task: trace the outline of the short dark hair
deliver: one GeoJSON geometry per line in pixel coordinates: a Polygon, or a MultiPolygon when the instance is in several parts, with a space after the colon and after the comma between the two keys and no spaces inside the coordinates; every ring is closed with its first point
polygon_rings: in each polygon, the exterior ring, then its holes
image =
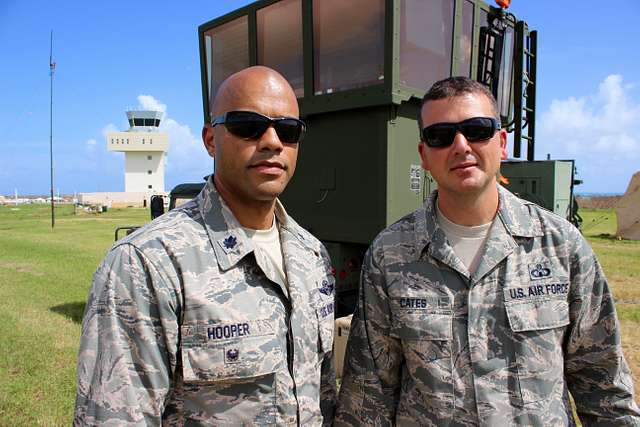
{"type": "Polygon", "coordinates": [[[424,105],[429,101],[445,99],[460,96],[467,94],[481,94],[487,97],[491,102],[494,112],[495,118],[500,120],[497,102],[489,88],[483,84],[467,77],[457,76],[444,79],[434,83],[424,96],[421,101],[417,116],[420,134],[422,131],[423,125],[421,116],[424,105]]]}

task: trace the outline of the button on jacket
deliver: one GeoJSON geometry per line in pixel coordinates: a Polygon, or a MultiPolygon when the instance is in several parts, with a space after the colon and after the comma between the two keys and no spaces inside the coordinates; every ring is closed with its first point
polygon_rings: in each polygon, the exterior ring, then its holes
{"type": "Polygon", "coordinates": [[[318,425],[331,424],[335,399],[335,377],[331,357],[333,331],[334,283],[327,254],[321,243],[293,221],[277,202],[276,213],[288,286],[280,286],[273,280],[275,274],[220,198],[210,180],[199,196],[116,243],[96,272],[84,316],[78,366],[78,387],[74,425],[318,425]]]}
{"type": "Polygon", "coordinates": [[[500,188],[499,210],[488,235],[485,251],[476,271],[472,275],[454,253],[436,222],[435,207],[437,192],[433,193],[424,206],[386,229],[375,240],[366,256],[362,276],[358,306],[351,326],[337,416],[336,425],[458,425],[505,426],[512,425],[555,426],[574,425],[568,392],[573,395],[583,425],[640,425],[640,414],[634,401],[632,379],[621,349],[619,326],[608,284],[592,250],[577,229],[561,218],[500,188]]]}

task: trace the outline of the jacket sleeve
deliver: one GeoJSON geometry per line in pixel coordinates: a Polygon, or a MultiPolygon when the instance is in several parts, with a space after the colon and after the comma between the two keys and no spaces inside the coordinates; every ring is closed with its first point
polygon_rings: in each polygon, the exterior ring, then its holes
{"type": "Polygon", "coordinates": [[[321,371],[321,391],[320,395],[321,401],[320,403],[323,420],[323,426],[329,426],[333,425],[334,416],[336,401],[336,379],[333,358],[333,353],[331,352],[325,354],[322,364],[321,371]]]}
{"type": "Polygon", "coordinates": [[[359,426],[364,425],[387,426],[394,425],[395,415],[400,389],[400,368],[403,358],[400,340],[390,336],[392,322],[391,313],[384,275],[376,258],[377,254],[381,260],[384,255],[373,246],[366,254],[361,276],[358,304],[352,320],[345,358],[344,372],[338,402],[336,425],[359,426]]]}
{"type": "Polygon", "coordinates": [[[175,293],[158,288],[159,276],[157,270],[131,245],[125,244],[113,248],[95,273],[84,316],[78,361],[78,373],[77,392],[73,425],[133,426],[160,425],[163,408],[175,367],[178,323],[175,308],[177,303],[175,293]]]}
{"type": "MultiPolygon", "coordinates": [[[[326,333],[319,332],[324,343],[324,347],[330,349],[326,353],[325,351],[321,365],[320,407],[323,420],[323,426],[327,427],[333,425],[337,398],[335,365],[332,348],[333,342],[334,320],[334,316],[330,316],[331,323],[327,332],[332,338],[326,339],[326,333]]],[[[335,280],[332,274],[331,260],[328,252],[324,246],[321,246],[321,250],[325,274],[327,279],[332,285],[335,291],[335,280]]]]}
{"type": "Polygon", "coordinates": [[[565,369],[568,385],[575,402],[578,415],[584,426],[640,426],[640,412],[634,400],[633,382],[629,368],[622,352],[619,323],[616,314],[613,298],[602,269],[592,250],[577,230],[573,229],[574,235],[571,241],[575,247],[571,254],[571,266],[570,277],[572,288],[570,303],[571,326],[565,347],[565,369]]]}

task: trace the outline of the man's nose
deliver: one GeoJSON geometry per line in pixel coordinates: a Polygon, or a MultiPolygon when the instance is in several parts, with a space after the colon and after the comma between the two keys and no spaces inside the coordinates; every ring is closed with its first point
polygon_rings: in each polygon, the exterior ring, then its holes
{"type": "Polygon", "coordinates": [[[277,134],[273,126],[269,126],[269,127],[258,140],[258,150],[278,151],[282,151],[283,147],[283,144],[277,134]]]}
{"type": "Polygon", "coordinates": [[[453,141],[452,146],[452,150],[457,154],[467,153],[471,151],[470,144],[464,135],[458,130],[455,135],[453,141]]]}

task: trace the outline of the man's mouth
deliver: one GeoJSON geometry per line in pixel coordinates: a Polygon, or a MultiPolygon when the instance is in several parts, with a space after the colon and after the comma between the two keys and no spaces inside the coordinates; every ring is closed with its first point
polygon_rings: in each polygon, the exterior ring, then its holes
{"type": "Polygon", "coordinates": [[[478,163],[474,162],[464,162],[456,165],[449,169],[452,171],[459,170],[464,170],[472,167],[476,167],[478,163]]]}
{"type": "Polygon", "coordinates": [[[286,170],[286,166],[282,163],[277,161],[261,161],[254,163],[249,166],[250,169],[255,169],[261,173],[270,174],[279,174],[286,170]]]}

